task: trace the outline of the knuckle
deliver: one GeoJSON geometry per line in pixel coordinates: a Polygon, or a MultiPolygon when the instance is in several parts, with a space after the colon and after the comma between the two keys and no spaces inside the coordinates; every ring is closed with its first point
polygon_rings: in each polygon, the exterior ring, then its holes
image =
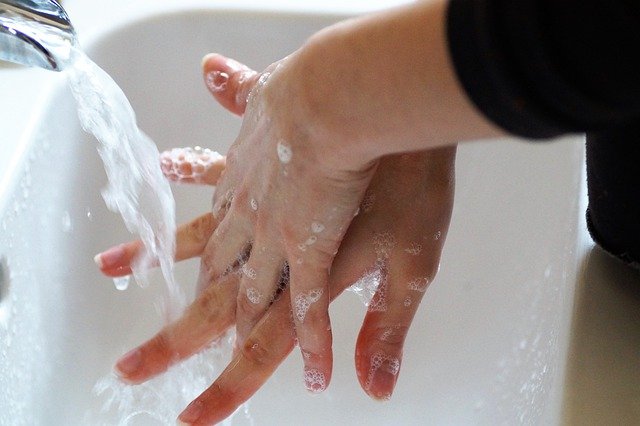
{"type": "Polygon", "coordinates": [[[261,315],[264,311],[264,308],[261,302],[255,303],[251,300],[247,294],[247,290],[243,289],[244,291],[241,290],[238,295],[236,303],[237,305],[236,309],[236,313],[237,317],[241,317],[250,322],[255,322],[261,315]]]}
{"type": "Polygon", "coordinates": [[[187,233],[194,241],[199,242],[207,241],[211,230],[214,226],[214,220],[212,214],[206,214],[193,221],[188,225],[187,229],[187,233]]]}
{"type": "Polygon", "coordinates": [[[285,249],[286,253],[290,254],[295,254],[300,253],[299,245],[304,242],[303,236],[298,232],[293,220],[291,221],[285,221],[278,224],[278,228],[281,238],[282,243],[285,249]]]}
{"type": "Polygon", "coordinates": [[[246,211],[249,201],[249,195],[247,189],[242,186],[234,191],[233,200],[235,206],[235,210],[246,211]]]}
{"type": "Polygon", "coordinates": [[[249,337],[245,341],[241,348],[241,355],[253,365],[259,367],[268,365],[273,359],[273,354],[269,345],[265,344],[256,338],[249,337]]]}

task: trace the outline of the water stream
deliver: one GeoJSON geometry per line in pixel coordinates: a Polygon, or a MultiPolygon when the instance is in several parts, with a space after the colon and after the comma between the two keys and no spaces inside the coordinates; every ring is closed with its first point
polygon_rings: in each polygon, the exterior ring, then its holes
{"type": "MultiPolygon", "coordinates": [[[[177,319],[186,306],[186,298],[174,275],[175,235],[176,231],[175,202],[168,181],[161,172],[159,152],[155,144],[137,125],[134,111],[124,93],[109,75],[86,56],[64,33],[11,10],[4,10],[0,15],[0,24],[26,34],[46,47],[64,67],[72,93],[76,101],[78,116],[83,129],[94,136],[98,143],[97,148],[107,175],[109,185],[101,192],[109,209],[120,214],[128,230],[142,240],[145,250],[134,262],[132,269],[135,281],[143,287],[148,285],[147,270],[159,265],[166,284],[164,299],[159,303],[166,323],[177,319]]],[[[84,417],[87,425],[107,424],[130,425],[174,425],[178,414],[215,379],[230,356],[231,337],[216,342],[213,346],[145,383],[135,386],[125,384],[108,372],[94,387],[95,397],[104,400],[102,413],[87,412],[84,417]],[[105,423],[104,417],[112,419],[105,423]]],[[[27,64],[32,57],[35,64],[39,58],[30,51],[18,50],[15,57],[27,64]]],[[[124,291],[129,284],[129,277],[113,280],[117,289],[124,291]]],[[[63,218],[63,228],[67,233],[73,227],[68,213],[63,218]]],[[[16,49],[23,48],[23,43],[9,38],[10,46],[16,49]]],[[[249,424],[253,423],[245,405],[238,410],[244,412],[249,424]]],[[[230,424],[230,417],[224,424],[230,424]]]]}
{"type": "MultiPolygon", "coordinates": [[[[70,85],[78,107],[78,114],[83,129],[95,136],[109,182],[102,194],[108,207],[121,215],[129,231],[138,235],[146,248],[145,252],[133,265],[134,279],[142,286],[147,286],[147,270],[157,263],[160,267],[166,283],[166,294],[162,304],[166,321],[175,320],[184,309],[185,297],[174,276],[175,233],[175,202],[168,182],[161,172],[158,148],[153,141],[138,128],[133,110],[125,95],[111,77],[79,50],[74,49],[72,65],[67,70],[70,85]]],[[[229,359],[231,343],[224,341],[172,368],[166,373],[138,386],[126,385],[110,373],[96,384],[93,392],[105,400],[103,412],[118,420],[118,425],[173,425],[177,416],[187,404],[208,386],[221,371],[224,360],[229,359]]],[[[97,424],[93,413],[87,413],[86,424],[97,424]]],[[[126,279],[113,282],[122,290],[129,284],[126,279]]],[[[246,404],[238,411],[244,411],[247,420],[252,423],[246,404]]],[[[224,424],[231,424],[231,417],[224,424]]]]}
{"type": "Polygon", "coordinates": [[[157,261],[160,267],[167,286],[167,296],[165,302],[166,320],[176,319],[184,307],[185,298],[174,277],[175,232],[175,204],[170,187],[159,166],[159,153],[155,144],[137,125],[134,111],[125,95],[112,78],[79,50],[73,49],[73,65],[68,68],[69,82],[78,107],[78,115],[83,129],[95,136],[99,143],[98,151],[103,161],[109,184],[103,191],[103,198],[112,211],[120,213],[129,231],[139,236],[145,247],[145,253],[136,260],[133,269],[135,280],[143,287],[148,285],[147,271],[157,261]]]}

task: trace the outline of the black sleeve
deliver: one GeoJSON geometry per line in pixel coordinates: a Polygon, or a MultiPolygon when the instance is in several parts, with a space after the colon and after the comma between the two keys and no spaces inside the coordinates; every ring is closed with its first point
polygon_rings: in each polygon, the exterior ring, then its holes
{"type": "Polygon", "coordinates": [[[587,214],[587,225],[594,240],[605,250],[630,265],[640,269],[640,123],[634,126],[621,127],[604,132],[587,134],[587,145],[586,150],[589,203],[587,214]]]}
{"type": "Polygon", "coordinates": [[[447,19],[447,34],[451,56],[459,79],[471,99],[490,120],[511,133],[528,138],[547,138],[565,133],[605,131],[640,121],[640,2],[636,0],[450,0],[447,19]]]}

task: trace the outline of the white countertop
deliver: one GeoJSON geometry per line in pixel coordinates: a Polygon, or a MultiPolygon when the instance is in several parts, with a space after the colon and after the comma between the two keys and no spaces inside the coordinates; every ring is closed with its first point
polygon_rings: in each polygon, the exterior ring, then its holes
{"type": "MultiPolygon", "coordinates": [[[[81,45],[86,45],[106,31],[151,13],[168,13],[188,3],[195,8],[209,8],[213,5],[224,9],[261,10],[291,12],[295,11],[329,13],[359,14],[381,9],[408,2],[411,0],[309,0],[305,1],[291,0],[220,0],[112,0],[107,3],[95,0],[64,0],[62,3],[67,11],[78,33],[81,45]]],[[[65,77],[58,73],[0,62],[0,195],[2,194],[14,167],[25,147],[25,141],[35,127],[38,109],[43,106],[42,100],[56,81],[65,77]]]]}

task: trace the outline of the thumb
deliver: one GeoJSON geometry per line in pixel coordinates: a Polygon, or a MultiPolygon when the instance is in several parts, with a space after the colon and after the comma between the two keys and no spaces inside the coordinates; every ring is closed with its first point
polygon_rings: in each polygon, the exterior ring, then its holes
{"type": "Polygon", "coordinates": [[[246,107],[249,94],[258,80],[260,74],[243,64],[219,54],[212,53],[207,55],[203,58],[202,65],[203,73],[206,85],[215,98],[224,108],[237,115],[242,115],[246,107]]]}

